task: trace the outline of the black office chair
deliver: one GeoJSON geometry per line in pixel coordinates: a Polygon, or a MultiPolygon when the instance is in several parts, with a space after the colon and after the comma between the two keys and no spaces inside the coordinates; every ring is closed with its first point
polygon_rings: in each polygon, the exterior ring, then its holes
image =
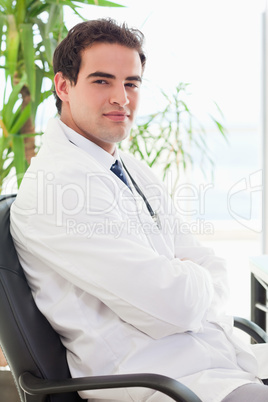
{"type": "MultiPolygon", "coordinates": [[[[17,256],[9,229],[9,213],[10,207],[16,196],[10,196],[0,196],[0,324],[0,343],[9,364],[21,401],[28,402],[77,402],[82,401],[77,392],[82,390],[133,387],[145,387],[157,390],[169,396],[178,402],[200,402],[199,398],[187,387],[175,380],[161,375],[153,374],[140,374],[97,376],[78,378],[71,378],[66,358],[66,351],[62,344],[58,335],[37,308],[34,302],[33,298],[17,256]]],[[[268,338],[264,331],[251,322],[249,332],[258,342],[267,342],[268,338]]],[[[248,331],[248,320],[239,320],[237,326],[248,331]]]]}

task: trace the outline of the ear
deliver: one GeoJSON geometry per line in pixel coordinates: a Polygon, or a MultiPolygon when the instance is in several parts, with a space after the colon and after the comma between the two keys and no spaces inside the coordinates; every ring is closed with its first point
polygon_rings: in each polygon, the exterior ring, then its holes
{"type": "Polygon", "coordinates": [[[55,90],[59,98],[64,102],[68,101],[69,88],[70,86],[71,85],[69,80],[65,78],[61,72],[57,72],[54,78],[54,80],[55,90]]]}

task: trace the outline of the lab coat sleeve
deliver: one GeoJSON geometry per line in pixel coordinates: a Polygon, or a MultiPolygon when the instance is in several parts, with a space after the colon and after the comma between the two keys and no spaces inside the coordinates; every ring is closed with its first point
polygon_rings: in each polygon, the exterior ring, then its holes
{"type": "Polygon", "coordinates": [[[213,298],[211,305],[207,311],[206,318],[211,321],[216,321],[224,313],[229,296],[229,288],[227,271],[225,259],[217,257],[212,249],[202,246],[196,237],[192,236],[189,232],[182,235],[177,234],[175,241],[175,254],[178,259],[188,259],[203,267],[209,275],[214,289],[213,298]]]}
{"type": "MultiPolygon", "coordinates": [[[[225,260],[215,255],[214,251],[210,248],[202,246],[197,237],[190,232],[192,227],[191,222],[182,221],[180,214],[180,205],[175,196],[175,203],[168,194],[163,183],[158,181],[158,191],[161,196],[161,202],[155,205],[155,209],[159,208],[163,215],[162,220],[163,231],[172,232],[174,245],[174,257],[184,261],[191,261],[204,269],[209,275],[213,288],[213,299],[205,317],[210,321],[217,321],[222,320],[229,297],[229,289],[227,269],[225,260]]],[[[157,179],[148,168],[144,166],[143,168],[148,175],[147,182],[156,183],[157,179]]],[[[143,177],[139,177],[140,182],[143,177]]]]}

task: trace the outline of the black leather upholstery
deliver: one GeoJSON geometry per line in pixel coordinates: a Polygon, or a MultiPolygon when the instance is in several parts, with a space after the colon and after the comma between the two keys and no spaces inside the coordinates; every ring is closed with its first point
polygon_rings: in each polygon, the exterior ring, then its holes
{"type": "MultiPolygon", "coordinates": [[[[11,203],[15,200],[15,196],[6,197],[0,196],[0,243],[0,320],[1,326],[0,341],[15,380],[21,398],[24,402],[24,396],[18,385],[18,378],[23,372],[27,371],[40,378],[51,379],[62,379],[70,377],[65,350],[58,336],[45,318],[39,311],[36,306],[22,269],[17,257],[12,238],[9,231],[9,211],[11,203]]],[[[67,394],[55,394],[47,398],[46,401],[57,402],[73,402],[82,400],[77,393],[71,393],[67,394]]],[[[29,395],[27,401],[32,399],[29,395]]]]}

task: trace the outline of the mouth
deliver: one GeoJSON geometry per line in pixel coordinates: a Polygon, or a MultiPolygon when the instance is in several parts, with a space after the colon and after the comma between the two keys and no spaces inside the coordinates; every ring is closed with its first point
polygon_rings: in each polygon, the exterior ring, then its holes
{"type": "Polygon", "coordinates": [[[114,111],[107,113],[103,114],[105,117],[113,121],[118,122],[122,122],[126,121],[129,117],[130,115],[125,112],[114,111]]]}

